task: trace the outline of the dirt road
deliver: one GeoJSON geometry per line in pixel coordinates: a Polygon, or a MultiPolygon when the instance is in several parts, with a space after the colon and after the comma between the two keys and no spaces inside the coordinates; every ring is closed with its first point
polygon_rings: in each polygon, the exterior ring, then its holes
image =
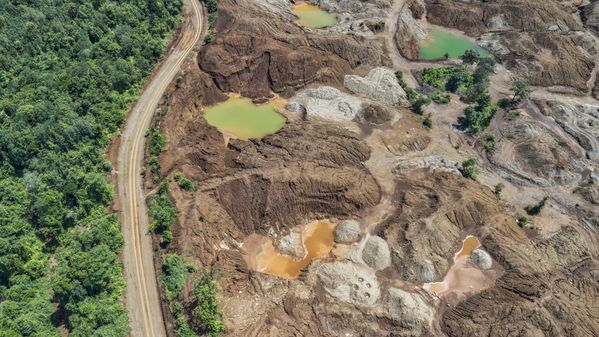
{"type": "Polygon", "coordinates": [[[131,112],[122,135],[119,149],[117,170],[118,180],[118,193],[120,202],[122,230],[125,242],[123,258],[127,283],[127,306],[132,329],[131,337],[165,337],[166,333],[160,303],[156,274],[154,269],[151,237],[148,233],[148,219],[141,177],[144,153],[145,137],[158,103],[167,87],[179,71],[182,64],[200,40],[202,36],[203,18],[203,10],[198,0],[186,0],[180,36],[166,55],[164,60],[154,75],[131,112]]]}

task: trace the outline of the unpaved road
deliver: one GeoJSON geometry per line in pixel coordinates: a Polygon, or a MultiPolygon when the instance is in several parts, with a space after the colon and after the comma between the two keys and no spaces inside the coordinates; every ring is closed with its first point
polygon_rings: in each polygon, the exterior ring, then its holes
{"type": "Polygon", "coordinates": [[[148,233],[148,219],[141,175],[144,155],[145,135],[150,125],[155,110],[164,92],[179,71],[183,62],[201,39],[203,23],[202,8],[198,0],[186,0],[180,36],[146,87],[139,100],[131,111],[125,128],[121,136],[121,142],[119,147],[117,171],[118,179],[118,195],[120,202],[122,231],[125,242],[123,257],[127,287],[126,303],[132,328],[131,337],[167,337],[162,314],[156,275],[154,268],[151,237],[148,233]]]}

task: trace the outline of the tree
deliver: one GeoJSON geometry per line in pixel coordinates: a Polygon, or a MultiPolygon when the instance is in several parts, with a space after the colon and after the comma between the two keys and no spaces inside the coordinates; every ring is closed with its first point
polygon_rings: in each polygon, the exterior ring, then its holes
{"type": "Polygon", "coordinates": [[[469,159],[462,162],[462,172],[463,176],[471,179],[476,180],[478,176],[480,173],[480,169],[477,161],[474,157],[469,159]]]}
{"type": "Polygon", "coordinates": [[[164,259],[162,265],[162,272],[160,276],[160,279],[165,289],[166,297],[169,302],[175,299],[182,299],[182,290],[186,280],[186,275],[185,277],[186,270],[184,262],[180,256],[176,254],[167,254],[164,259]]]}
{"type": "Polygon", "coordinates": [[[218,286],[214,278],[216,274],[214,270],[203,270],[201,275],[196,281],[194,287],[194,294],[196,298],[194,309],[192,311],[194,325],[201,331],[213,337],[219,336],[226,331],[226,327],[222,318],[222,313],[218,303],[217,294],[218,286]]]}
{"type": "Polygon", "coordinates": [[[469,49],[471,50],[466,50],[466,52],[460,57],[465,64],[474,64],[478,62],[481,56],[479,52],[476,50],[469,49]]]}
{"type": "Polygon", "coordinates": [[[517,102],[525,99],[529,96],[530,92],[531,92],[527,82],[525,81],[517,81],[512,84],[511,90],[514,92],[513,101],[517,102]]]}
{"type": "Polygon", "coordinates": [[[529,205],[525,207],[525,209],[528,215],[538,215],[544,207],[548,198],[549,197],[544,197],[542,200],[535,204],[529,205]]]}

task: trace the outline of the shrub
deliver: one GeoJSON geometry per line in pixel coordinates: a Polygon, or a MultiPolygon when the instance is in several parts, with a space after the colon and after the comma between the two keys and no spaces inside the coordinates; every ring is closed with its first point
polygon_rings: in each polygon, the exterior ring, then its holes
{"type": "Polygon", "coordinates": [[[480,169],[477,161],[474,157],[469,159],[462,162],[462,172],[463,176],[471,179],[476,180],[478,176],[480,173],[480,169]]]}
{"type": "Polygon", "coordinates": [[[431,101],[428,97],[418,94],[417,98],[412,101],[411,103],[411,107],[414,112],[421,115],[423,114],[423,107],[431,103],[431,101]]]}
{"type": "Polygon", "coordinates": [[[490,135],[486,137],[484,145],[485,150],[489,153],[491,153],[495,150],[496,140],[495,136],[494,135],[490,135]]]}
{"type": "Polygon", "coordinates": [[[441,67],[437,68],[426,68],[422,71],[421,75],[423,83],[431,86],[437,89],[441,90],[445,88],[446,82],[450,76],[454,73],[455,69],[454,67],[441,67]]]}
{"type": "Polygon", "coordinates": [[[182,299],[182,291],[186,280],[186,276],[185,274],[186,270],[184,262],[180,256],[176,254],[167,254],[164,259],[162,265],[162,271],[160,277],[161,282],[165,289],[166,300],[171,301],[177,299],[182,299]]]}
{"type": "Polygon", "coordinates": [[[497,106],[493,104],[486,106],[480,105],[474,106],[470,106],[465,109],[465,120],[466,126],[470,127],[473,132],[477,133],[483,130],[488,127],[497,112],[497,106]]]}
{"type": "Polygon", "coordinates": [[[208,13],[216,13],[217,11],[218,4],[217,0],[204,0],[205,4],[208,11],[208,13]]]}
{"type": "Polygon", "coordinates": [[[529,224],[530,220],[525,216],[522,216],[518,218],[518,222],[517,223],[520,228],[524,228],[525,226],[529,224]]]}
{"type": "Polygon", "coordinates": [[[474,64],[478,62],[480,58],[481,57],[479,52],[476,50],[466,50],[466,52],[460,57],[465,64],[474,64]]]}
{"type": "Polygon", "coordinates": [[[191,192],[196,190],[196,189],[193,183],[180,172],[176,172],[174,177],[179,186],[186,191],[187,191],[191,192]]]}
{"type": "Polygon", "coordinates": [[[434,91],[431,97],[432,101],[438,104],[447,104],[451,101],[451,97],[447,94],[445,94],[437,90],[435,91],[434,91]]]}
{"type": "Polygon", "coordinates": [[[218,16],[216,12],[212,13],[211,12],[208,16],[209,25],[212,26],[214,25],[216,21],[218,16]]]}
{"type": "Polygon", "coordinates": [[[424,118],[422,124],[423,122],[423,125],[429,128],[432,128],[433,124],[432,118],[429,116],[428,116],[424,118]]]}
{"type": "Polygon", "coordinates": [[[527,82],[523,81],[515,81],[512,86],[511,89],[514,93],[514,101],[520,101],[527,98],[530,93],[530,90],[527,82]]]}
{"type": "Polygon", "coordinates": [[[214,270],[209,271],[203,270],[201,276],[196,280],[193,291],[196,298],[192,312],[192,321],[199,331],[213,337],[219,336],[227,331],[222,316],[222,312],[219,306],[217,296],[218,286],[214,278],[216,274],[214,270]]]}
{"type": "Polygon", "coordinates": [[[157,127],[153,126],[149,130],[147,134],[148,140],[147,145],[148,143],[148,150],[151,156],[158,156],[163,150],[166,144],[166,137],[157,127]]]}
{"type": "Polygon", "coordinates": [[[501,194],[505,186],[501,183],[495,185],[494,192],[493,192],[498,200],[499,199],[501,198],[501,194]]]}
{"type": "Polygon", "coordinates": [[[544,207],[548,198],[549,197],[544,197],[543,199],[536,204],[526,206],[525,209],[528,215],[538,215],[544,207]]]}
{"type": "Polygon", "coordinates": [[[208,44],[212,42],[214,38],[212,27],[209,27],[205,37],[204,40],[205,44],[208,44]]]}
{"type": "Polygon", "coordinates": [[[178,213],[178,211],[168,196],[168,179],[165,179],[159,186],[157,194],[150,197],[148,202],[150,215],[152,219],[150,229],[158,233],[162,233],[170,228],[175,221],[178,213]]]}
{"type": "Polygon", "coordinates": [[[512,103],[510,99],[506,98],[500,98],[502,99],[498,100],[497,105],[502,109],[506,109],[510,107],[512,103]]]}
{"type": "Polygon", "coordinates": [[[384,21],[380,21],[378,22],[374,25],[374,29],[376,32],[380,32],[380,31],[384,30],[385,26],[385,22],[384,21]]]}

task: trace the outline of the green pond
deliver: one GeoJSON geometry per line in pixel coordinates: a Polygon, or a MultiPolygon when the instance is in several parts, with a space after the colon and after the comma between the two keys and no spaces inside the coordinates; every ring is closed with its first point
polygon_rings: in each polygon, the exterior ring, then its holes
{"type": "Polygon", "coordinates": [[[317,6],[304,3],[294,6],[293,11],[294,14],[299,17],[298,22],[305,26],[315,28],[320,28],[332,25],[336,23],[336,16],[325,11],[321,9],[317,6]]]}
{"type": "Polygon", "coordinates": [[[429,38],[420,44],[419,57],[422,60],[432,60],[444,58],[446,52],[452,58],[457,58],[463,55],[466,50],[474,49],[484,56],[488,55],[488,52],[484,49],[478,46],[467,38],[441,29],[433,28],[429,34],[429,38]]]}
{"type": "Polygon", "coordinates": [[[253,104],[251,100],[246,98],[235,98],[231,97],[227,101],[205,109],[204,116],[209,124],[214,126],[223,133],[241,139],[257,139],[276,132],[285,124],[285,118],[274,109],[275,101],[259,105],[253,104]]]}

